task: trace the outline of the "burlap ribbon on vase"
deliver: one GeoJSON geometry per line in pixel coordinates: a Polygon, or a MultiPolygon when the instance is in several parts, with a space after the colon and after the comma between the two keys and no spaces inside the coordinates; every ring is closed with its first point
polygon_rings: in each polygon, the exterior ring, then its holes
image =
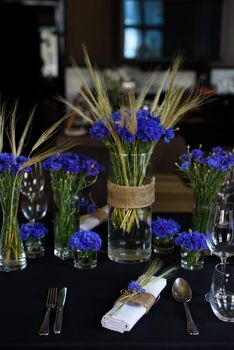
{"type": "Polygon", "coordinates": [[[124,304],[126,301],[126,304],[131,305],[136,305],[143,306],[146,310],[147,313],[150,309],[156,302],[159,298],[156,299],[151,293],[145,292],[132,293],[127,290],[123,290],[122,295],[118,298],[116,302],[120,302],[124,304]]]}
{"type": "Polygon", "coordinates": [[[155,199],[155,177],[152,177],[150,184],[139,186],[124,186],[113,183],[109,180],[107,182],[107,188],[108,192],[107,199],[107,203],[111,206],[115,208],[121,208],[134,209],[147,207],[154,203],[155,199]]]}

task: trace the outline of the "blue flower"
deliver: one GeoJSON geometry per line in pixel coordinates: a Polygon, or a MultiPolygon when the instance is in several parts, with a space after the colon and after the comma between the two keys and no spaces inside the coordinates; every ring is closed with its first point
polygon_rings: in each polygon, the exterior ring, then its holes
{"type": "Polygon", "coordinates": [[[90,251],[91,250],[98,251],[102,245],[102,241],[100,237],[96,232],[87,230],[87,231],[80,230],[72,234],[72,235],[68,241],[68,245],[74,250],[90,251]]]}
{"type": "MultiPolygon", "coordinates": [[[[31,158],[23,156],[19,156],[15,157],[12,153],[0,153],[0,173],[5,172],[9,173],[13,175],[17,175],[16,174],[24,163],[25,163],[31,158]]],[[[20,170],[20,172],[29,172],[31,171],[31,167],[29,166],[20,170]]]]}
{"type": "Polygon", "coordinates": [[[172,236],[173,236],[178,233],[181,227],[177,222],[172,219],[169,219],[159,218],[157,219],[152,221],[152,234],[159,238],[166,238],[172,236]]]}
{"type": "Polygon", "coordinates": [[[128,284],[128,290],[132,293],[145,292],[145,289],[135,281],[134,280],[132,281],[128,284]]]}
{"type": "Polygon", "coordinates": [[[97,208],[96,204],[94,203],[90,203],[87,207],[87,212],[90,214],[94,212],[97,208]]]}
{"type": "Polygon", "coordinates": [[[69,173],[73,174],[80,175],[80,174],[93,177],[97,176],[100,172],[104,170],[104,169],[98,162],[87,156],[80,155],[75,153],[61,153],[57,155],[49,157],[45,160],[44,160],[42,164],[44,169],[52,172],[56,172],[61,171],[65,173],[69,173]]]}
{"type": "Polygon", "coordinates": [[[169,143],[171,139],[172,139],[176,136],[175,135],[173,128],[169,128],[165,130],[165,133],[163,138],[164,140],[164,142],[169,143]]]}
{"type": "Polygon", "coordinates": [[[148,110],[147,110],[142,109],[137,112],[137,128],[136,137],[143,142],[149,142],[153,141],[153,142],[157,141],[165,134],[165,130],[161,123],[160,124],[160,119],[161,118],[152,116],[148,110]]]}
{"type": "Polygon", "coordinates": [[[23,241],[27,241],[30,238],[39,239],[48,233],[48,229],[41,223],[35,223],[33,224],[22,224],[20,227],[20,234],[23,241]]]}
{"type": "Polygon", "coordinates": [[[180,245],[181,246],[185,249],[191,252],[193,251],[204,250],[208,248],[207,245],[204,233],[201,233],[197,231],[189,232],[183,231],[180,235],[176,237],[175,242],[176,245],[180,245]]]}
{"type": "Polygon", "coordinates": [[[204,157],[204,151],[203,151],[200,149],[194,149],[192,150],[191,151],[191,157],[196,160],[199,160],[204,157]]]}
{"type": "Polygon", "coordinates": [[[91,128],[90,129],[90,133],[91,137],[95,137],[100,140],[102,140],[107,137],[107,138],[111,138],[111,134],[110,133],[106,127],[103,121],[102,120],[98,120],[93,123],[91,128]]]}
{"type": "Polygon", "coordinates": [[[190,161],[185,161],[181,164],[180,169],[183,171],[189,168],[190,164],[190,161]]]}

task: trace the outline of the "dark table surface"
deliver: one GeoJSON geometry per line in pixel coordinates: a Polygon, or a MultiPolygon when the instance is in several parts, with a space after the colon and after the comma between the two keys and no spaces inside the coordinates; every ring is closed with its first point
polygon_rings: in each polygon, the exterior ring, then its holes
{"type": "MultiPolygon", "coordinates": [[[[119,295],[119,291],[127,286],[128,282],[138,277],[144,271],[145,263],[137,264],[121,264],[110,261],[103,250],[99,255],[98,267],[92,270],[78,270],[74,268],[72,261],[65,262],[53,256],[52,237],[52,229],[47,240],[47,249],[46,254],[43,258],[29,261],[26,269],[20,272],[0,273],[0,349],[133,349],[196,349],[234,349],[234,324],[223,322],[216,318],[204,296],[209,288],[214,267],[219,261],[218,257],[206,256],[204,269],[196,272],[192,272],[181,269],[169,280],[166,288],[162,291],[160,300],[134,327],[130,332],[122,334],[102,328],[101,323],[102,316],[111,308],[114,301],[119,295]],[[62,335],[55,335],[51,332],[49,336],[41,336],[37,334],[45,313],[45,303],[48,287],[59,287],[68,287],[67,299],[64,311],[62,335]],[[185,278],[193,288],[193,297],[189,304],[192,315],[200,332],[200,336],[190,336],[186,334],[185,321],[185,315],[183,305],[174,301],[171,295],[171,286],[177,275],[185,278]]],[[[179,253],[177,252],[172,256],[163,258],[165,265],[180,265],[179,253]]],[[[188,227],[191,217],[187,214],[170,216],[184,223],[184,228],[188,227]]],[[[107,236],[107,227],[104,223],[97,230],[103,237],[107,236]]],[[[53,326],[55,310],[51,312],[51,330],[53,326]]]]}

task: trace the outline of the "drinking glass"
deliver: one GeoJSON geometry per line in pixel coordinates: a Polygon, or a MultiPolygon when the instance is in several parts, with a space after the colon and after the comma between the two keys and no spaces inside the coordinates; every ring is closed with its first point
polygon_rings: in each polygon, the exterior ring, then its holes
{"type": "Polygon", "coordinates": [[[31,196],[34,194],[43,190],[45,181],[43,174],[43,170],[41,164],[42,163],[36,163],[31,166],[31,171],[23,174],[23,178],[21,188],[21,193],[27,196],[31,196]]]}
{"type": "Polygon", "coordinates": [[[27,220],[29,220],[30,224],[32,224],[39,220],[40,220],[46,215],[48,206],[46,197],[44,191],[36,193],[30,196],[22,196],[21,199],[21,209],[23,214],[27,220]]]}
{"type": "Polygon", "coordinates": [[[218,193],[218,201],[221,202],[233,202],[234,196],[234,172],[232,169],[229,176],[223,185],[218,193]]]}
{"type": "Polygon", "coordinates": [[[207,221],[206,240],[207,244],[211,252],[219,257],[224,268],[225,264],[228,257],[234,255],[234,203],[226,202],[218,202],[211,206],[209,214],[208,223],[207,221]]]}
{"type": "Polygon", "coordinates": [[[209,294],[209,299],[211,307],[215,315],[221,320],[227,322],[234,322],[234,263],[226,263],[225,267],[221,262],[215,266],[215,269],[213,275],[212,282],[209,294]]]}

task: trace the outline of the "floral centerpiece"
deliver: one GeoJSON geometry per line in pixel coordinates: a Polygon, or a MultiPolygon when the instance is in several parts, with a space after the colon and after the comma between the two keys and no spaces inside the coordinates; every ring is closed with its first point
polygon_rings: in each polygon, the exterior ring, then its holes
{"type": "Polygon", "coordinates": [[[201,253],[208,248],[206,243],[205,234],[197,231],[190,232],[184,231],[175,238],[175,244],[181,246],[181,265],[184,269],[193,270],[198,270],[203,268],[204,262],[204,255],[201,253]]]}
{"type": "Polygon", "coordinates": [[[234,165],[234,154],[229,151],[225,151],[220,147],[215,147],[207,154],[200,148],[191,150],[188,146],[188,152],[180,157],[181,159],[181,163],[177,165],[189,181],[194,192],[195,205],[193,215],[193,229],[205,233],[209,212],[210,206],[217,196],[218,192],[224,183],[234,165]]]}
{"type": "Polygon", "coordinates": [[[30,224],[22,224],[20,227],[20,234],[21,238],[24,243],[26,255],[29,258],[36,258],[41,257],[44,255],[45,249],[44,238],[48,231],[44,224],[35,222],[36,223],[30,224]]]}
{"type": "Polygon", "coordinates": [[[43,162],[43,168],[50,172],[52,188],[54,196],[55,210],[55,216],[54,220],[55,226],[54,254],[64,260],[72,258],[72,251],[67,244],[68,240],[72,234],[79,229],[79,203],[80,201],[79,194],[81,190],[95,182],[99,173],[103,170],[103,167],[94,160],[86,156],[75,154],[77,153],[62,153],[50,157],[43,162]]]}
{"type": "Polygon", "coordinates": [[[100,237],[96,232],[88,230],[79,230],[71,235],[70,240],[69,238],[68,244],[73,251],[74,255],[74,266],[79,269],[92,268],[97,267],[97,251],[101,249],[102,241],[100,237]]]}
{"type": "Polygon", "coordinates": [[[108,203],[110,207],[108,235],[108,254],[110,259],[121,262],[137,262],[147,260],[151,257],[151,205],[154,201],[154,179],[148,175],[152,152],[160,139],[169,142],[174,136],[174,126],[187,112],[203,103],[206,97],[198,95],[193,91],[186,94],[185,87],[180,87],[175,84],[176,75],[180,65],[180,60],[176,59],[172,67],[168,69],[148,110],[144,108],[144,100],[153,81],[153,76],[144,86],[137,98],[133,91],[129,91],[120,103],[118,110],[114,112],[109,100],[106,86],[97,70],[92,67],[86,50],[85,58],[90,74],[95,92],[89,88],[85,79],[80,75],[85,90],[82,94],[92,112],[93,118],[89,118],[78,108],[65,101],[75,111],[92,124],[90,131],[91,136],[103,141],[109,150],[111,159],[110,174],[108,184],[108,203]],[[165,94],[161,93],[166,89],[165,94]]]}
{"type": "Polygon", "coordinates": [[[42,134],[33,146],[28,156],[22,156],[25,142],[28,136],[30,130],[30,126],[34,115],[34,110],[31,112],[17,144],[16,139],[16,131],[17,103],[13,108],[9,113],[10,116],[6,116],[6,105],[0,106],[0,198],[3,216],[0,241],[0,271],[13,271],[22,269],[26,267],[26,257],[19,231],[19,227],[17,217],[21,185],[23,173],[31,171],[31,166],[41,161],[50,155],[59,151],[66,150],[72,146],[67,143],[60,146],[55,146],[43,151],[39,151],[39,147],[54,135],[54,133],[70,115],[66,115],[54,124],[42,134]],[[7,153],[3,152],[3,148],[5,140],[9,142],[11,152],[7,153]]]}
{"type": "Polygon", "coordinates": [[[161,254],[165,254],[172,253],[174,250],[174,237],[179,231],[181,227],[175,220],[171,219],[158,218],[158,219],[152,221],[152,226],[153,246],[154,252],[161,254]]]}

